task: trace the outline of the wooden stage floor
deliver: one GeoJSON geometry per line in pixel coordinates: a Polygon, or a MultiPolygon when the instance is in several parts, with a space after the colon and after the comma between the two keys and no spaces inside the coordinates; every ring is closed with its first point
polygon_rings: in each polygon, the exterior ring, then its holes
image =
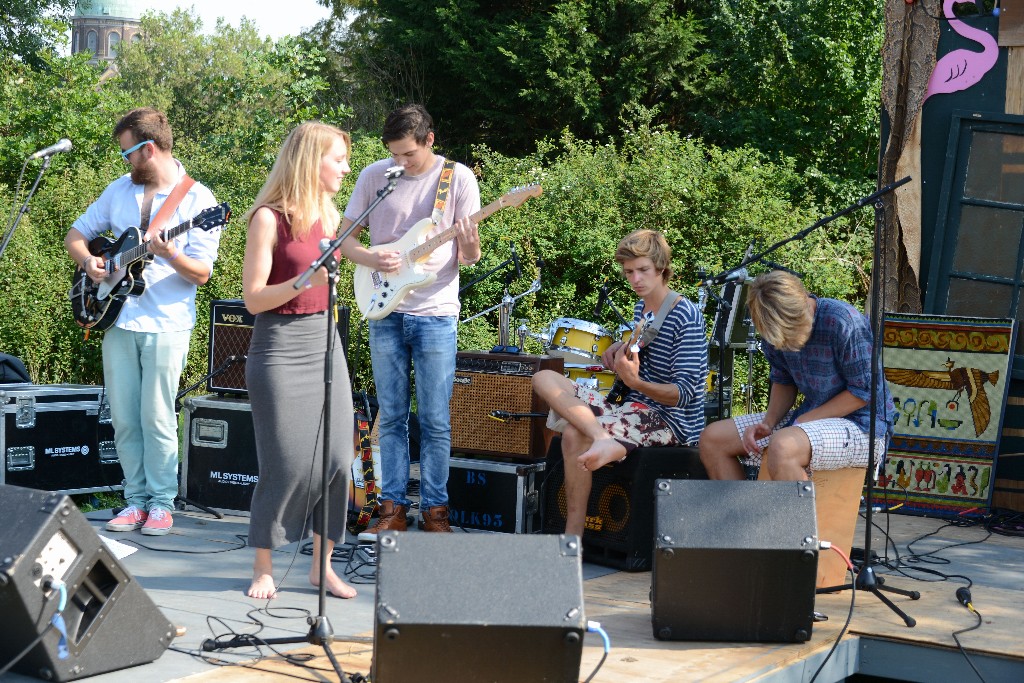
{"type": "MultiPolygon", "coordinates": [[[[974,605],[984,618],[980,628],[962,634],[959,639],[987,683],[1024,680],[1024,537],[988,534],[983,526],[948,526],[944,520],[875,514],[876,526],[887,529],[908,569],[904,577],[880,566],[877,570],[893,586],[921,592],[920,601],[894,596],[894,601],[918,622],[912,629],[871,594],[857,590],[850,627],[836,644],[850,609],[852,591],[818,596],[814,607],[829,619],[815,624],[810,641],[800,644],[664,642],[651,635],[650,573],[624,573],[584,563],[585,617],[601,623],[611,640],[611,652],[593,682],[648,681],[810,681],[835,644],[835,650],[815,681],[844,681],[854,673],[905,681],[979,681],[951,635],[975,624],[975,616],[957,601],[955,592],[967,579],[942,580],[937,573],[970,577],[974,605]]],[[[184,680],[188,682],[338,680],[321,648],[303,643],[287,647],[288,655],[309,654],[300,667],[265,648],[260,654],[251,648],[216,654],[215,661],[200,655],[203,640],[231,631],[254,632],[263,624],[262,637],[305,636],[304,614],[317,612],[317,593],[307,582],[310,557],[299,554],[270,611],[263,611],[267,603],[244,597],[252,561],[251,550],[241,547],[239,537],[247,532],[247,518],[230,517],[218,521],[201,512],[177,513],[173,534],[157,538],[117,533],[116,539],[141,548],[121,561],[170,620],[185,630],[156,662],[91,677],[98,683],[184,680]]],[[[374,578],[363,569],[359,596],[351,600],[328,599],[328,614],[336,640],[332,648],[347,674],[369,675],[373,646],[374,578]]],[[[586,680],[602,657],[602,640],[595,634],[586,635],[579,680],[586,680]]],[[[897,555],[877,530],[872,539],[873,549],[891,559],[897,555]]],[[[280,576],[293,559],[292,547],[275,555],[275,574],[280,576]]],[[[442,681],[431,674],[431,662],[424,662],[420,682],[442,681]]],[[[110,513],[89,513],[88,517],[98,531],[110,513]]],[[[514,588],[494,596],[498,602],[515,600],[514,588]]],[[[3,683],[36,680],[10,673],[3,683]]],[[[459,590],[455,583],[435,590],[459,590]]],[[[863,540],[863,519],[856,538],[863,540]]]]}
{"type": "MultiPolygon", "coordinates": [[[[927,583],[879,569],[890,585],[921,592],[919,601],[893,595],[893,600],[917,621],[912,629],[878,599],[865,591],[818,595],[814,608],[830,618],[814,625],[811,641],[801,644],[666,642],[653,638],[649,595],[651,574],[615,572],[585,580],[584,591],[587,619],[599,621],[611,637],[612,651],[593,680],[597,682],[700,681],[730,683],[740,681],[810,681],[841,634],[854,597],[853,619],[816,681],[841,681],[857,673],[904,681],[979,681],[956,644],[951,633],[974,626],[977,618],[956,600],[955,591],[967,581],[911,570],[907,573],[925,578],[927,583]]],[[[958,637],[987,683],[1024,681],[1024,560],[1024,538],[988,535],[982,527],[950,527],[940,520],[893,515],[887,520],[876,515],[874,521],[887,524],[902,556],[909,555],[904,544],[939,529],[937,536],[913,544],[916,554],[935,553],[921,562],[926,569],[971,577],[972,604],[983,617],[981,627],[958,637]]],[[[336,680],[321,648],[306,647],[317,670],[304,672],[279,658],[268,658],[243,669],[236,666],[192,677],[188,681],[284,681],[283,676],[315,681],[336,680]]],[[[333,649],[346,672],[369,672],[372,654],[372,630],[361,638],[336,643],[333,649]]],[[[602,656],[601,640],[588,633],[581,663],[580,681],[588,677],[602,656]]],[[[880,551],[884,546],[882,533],[876,533],[871,544],[880,551]]],[[[422,681],[430,681],[429,664],[425,663],[422,681]]],[[[857,537],[863,539],[863,519],[857,537]]]]}

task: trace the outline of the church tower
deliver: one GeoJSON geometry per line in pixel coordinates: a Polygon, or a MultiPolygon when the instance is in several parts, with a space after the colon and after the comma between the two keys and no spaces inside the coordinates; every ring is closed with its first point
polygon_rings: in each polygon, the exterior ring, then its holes
{"type": "Polygon", "coordinates": [[[87,2],[78,2],[72,21],[72,54],[83,52],[93,55],[89,62],[100,64],[110,64],[116,56],[119,44],[123,41],[133,41],[141,39],[140,18],[152,3],[138,0],[91,0],[87,2]]]}

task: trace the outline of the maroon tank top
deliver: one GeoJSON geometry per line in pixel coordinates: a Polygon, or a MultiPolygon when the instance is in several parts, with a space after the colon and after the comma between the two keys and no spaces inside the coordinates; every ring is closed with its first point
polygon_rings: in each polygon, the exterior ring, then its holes
{"type": "MultiPolygon", "coordinates": [[[[302,240],[296,240],[291,236],[290,223],[286,216],[272,209],[277,219],[277,241],[273,252],[272,263],[267,283],[269,285],[285,282],[303,273],[321,254],[319,246],[320,240],[325,237],[320,219],[314,223],[309,234],[302,240]]],[[[271,312],[282,314],[307,314],[326,311],[328,304],[328,287],[324,285],[302,290],[297,296],[271,312]]],[[[340,259],[340,252],[336,252],[335,257],[340,259]]]]}

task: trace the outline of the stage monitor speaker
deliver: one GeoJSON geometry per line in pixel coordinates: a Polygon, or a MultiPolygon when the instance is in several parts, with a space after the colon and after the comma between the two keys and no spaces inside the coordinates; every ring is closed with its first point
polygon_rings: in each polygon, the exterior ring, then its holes
{"type": "MultiPolygon", "coordinates": [[[[676,447],[637,448],[621,463],[601,468],[592,474],[592,488],[588,504],[583,540],[584,549],[587,561],[627,571],[646,571],[651,569],[653,546],[655,481],[659,478],[687,479],[706,479],[707,475],[696,448],[676,447]]],[[[560,439],[553,441],[546,469],[548,473],[543,489],[544,533],[561,533],[565,528],[567,506],[560,439]]]]}
{"type": "Polygon", "coordinates": [[[655,498],[656,518],[655,549],[652,576],[652,618],[654,637],[663,640],[700,640],[734,642],[803,642],[809,640],[812,631],[818,554],[814,487],[810,482],[702,481],[658,480],[655,498]]]}
{"type": "Polygon", "coordinates": [[[448,683],[520,683],[524,681],[578,682],[585,626],[579,539],[575,536],[480,534],[419,534],[384,531],[377,538],[378,559],[372,681],[376,683],[403,683],[420,680],[444,681],[448,683]]]}
{"type": "Polygon", "coordinates": [[[102,542],[90,524],[66,495],[0,484],[0,605],[4,634],[0,641],[0,665],[5,665],[27,649],[12,670],[49,681],[68,681],[151,662],[161,656],[173,640],[176,630],[102,542]],[[60,592],[49,584],[53,579],[66,584],[66,605],[59,612],[60,592]]]}
{"type": "MultiPolygon", "coordinates": [[[[209,392],[223,394],[248,395],[245,376],[246,360],[252,335],[255,316],[249,313],[241,299],[211,301],[207,388],[209,392]]],[[[341,340],[342,348],[347,359],[349,348],[350,307],[338,305],[338,318],[337,327],[341,340]]]]}
{"type": "Polygon", "coordinates": [[[453,452],[501,456],[521,459],[542,460],[546,452],[545,426],[548,407],[532,390],[532,375],[543,369],[563,372],[563,359],[557,357],[480,352],[458,352],[454,384],[450,407],[453,452]],[[491,417],[492,411],[503,411],[513,415],[535,413],[545,415],[501,421],[491,417]]]}

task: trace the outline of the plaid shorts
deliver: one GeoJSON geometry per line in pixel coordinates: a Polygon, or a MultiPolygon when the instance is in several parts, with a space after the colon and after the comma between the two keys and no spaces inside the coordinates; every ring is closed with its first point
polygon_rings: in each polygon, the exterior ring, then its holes
{"type": "MultiPolygon", "coordinates": [[[[596,390],[575,382],[575,396],[588,405],[602,428],[620,443],[629,451],[639,447],[678,445],[678,441],[670,427],[658,413],[644,403],[632,401],[619,405],[608,402],[603,394],[596,390]]],[[[553,411],[549,411],[547,426],[551,430],[561,433],[568,424],[566,420],[553,411]]]]}
{"type": "MultiPolygon", "coordinates": [[[[773,434],[779,430],[789,426],[795,426],[806,433],[811,444],[811,457],[808,472],[816,470],[832,470],[854,467],[866,468],[868,463],[868,434],[864,433],[856,424],[843,418],[829,418],[791,425],[794,411],[790,411],[773,430],[773,434]]],[[[746,428],[761,422],[764,418],[764,413],[735,416],[734,421],[741,439],[746,428]]],[[[886,452],[887,438],[875,438],[875,460],[876,470],[883,461],[886,452]]],[[[746,464],[760,466],[762,457],[761,452],[742,459],[746,464]]],[[[765,437],[756,443],[762,448],[768,445],[770,437],[765,437]]]]}

